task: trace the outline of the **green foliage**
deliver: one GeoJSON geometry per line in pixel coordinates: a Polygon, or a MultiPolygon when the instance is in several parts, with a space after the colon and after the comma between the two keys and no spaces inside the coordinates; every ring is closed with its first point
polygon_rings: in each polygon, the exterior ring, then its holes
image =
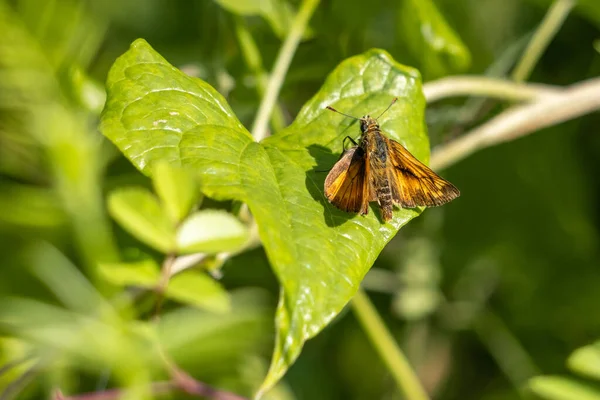
{"type": "MultiPolygon", "coordinates": [[[[375,206],[364,217],[338,211],[323,198],[323,180],[341,153],[344,136],[359,137],[358,122],[324,109],[329,105],[354,116],[379,114],[396,95],[401,100],[380,120],[383,130],[423,161],[429,160],[429,140],[440,147],[489,121],[513,104],[483,98],[451,99],[427,105],[427,127],[421,75],[429,90],[456,73],[509,77],[551,4],[568,9],[572,0],[401,0],[333,0],[320,2],[295,48],[286,39],[306,2],[283,0],[220,0],[199,2],[43,0],[0,0],[0,295],[0,399],[48,399],[59,388],[67,397],[122,388],[125,399],[155,399],[150,385],[173,378],[173,364],[202,383],[250,397],[260,391],[265,400],[387,399],[408,398],[392,382],[399,372],[383,364],[375,349],[382,344],[344,308],[360,286],[366,289],[426,390],[435,399],[600,399],[599,345],[600,317],[593,307],[600,301],[598,265],[600,242],[597,213],[600,143],[594,133],[599,123],[597,114],[478,153],[440,173],[461,188],[461,198],[402,227],[423,210],[396,210],[392,222],[384,225],[375,206]],[[277,96],[268,137],[258,144],[248,131],[266,94],[277,96]],[[272,85],[273,65],[281,54],[294,57],[279,90],[272,85]],[[284,374],[283,382],[266,392],[284,374]]],[[[555,87],[599,77],[599,35],[600,7],[596,0],[578,0],[531,70],[531,81],[555,87]]],[[[174,390],[169,396],[176,400],[190,397],[174,390]]]]}
{"type": "Polygon", "coordinates": [[[583,347],[577,350],[569,357],[568,362],[570,369],[577,373],[600,381],[600,342],[583,347]]]}
{"type": "MultiPolygon", "coordinates": [[[[291,6],[287,1],[281,0],[262,0],[258,1],[250,0],[214,0],[221,6],[230,12],[234,14],[245,16],[260,16],[266,19],[270,25],[273,31],[278,37],[283,38],[288,32],[294,16],[294,12],[291,6]]],[[[311,35],[310,29],[304,33],[305,38],[309,38],[311,35]]]]}
{"type": "Polygon", "coordinates": [[[175,233],[175,229],[165,212],[163,210],[157,198],[148,191],[142,188],[125,188],[111,193],[108,202],[108,207],[111,214],[120,224],[132,234],[148,245],[153,247],[158,250],[167,253],[174,252],[176,248],[175,233]]]}
{"type": "Polygon", "coordinates": [[[199,206],[201,195],[196,181],[191,171],[166,163],[157,163],[153,176],[154,189],[161,200],[162,204],[172,223],[179,223],[190,211],[195,206],[199,206]]]}
{"type": "MultiPolygon", "coordinates": [[[[591,400],[600,399],[600,384],[597,382],[594,384],[582,381],[582,380],[559,376],[539,376],[529,380],[529,389],[543,399],[554,400],[574,400],[578,399],[587,400],[591,400]]],[[[568,366],[573,372],[596,381],[600,381],[600,342],[577,349],[568,359],[568,366]]]]}
{"type": "Polygon", "coordinates": [[[108,200],[108,207],[111,214],[126,230],[148,245],[166,254],[213,253],[238,250],[248,241],[248,230],[235,218],[226,212],[215,210],[197,211],[186,217],[187,213],[200,197],[193,180],[189,174],[181,168],[159,165],[155,170],[155,186],[160,193],[162,202],[144,188],[124,188],[112,192],[108,200]],[[177,183],[187,184],[186,188],[175,187],[177,183]]]}
{"type": "MultiPolygon", "coordinates": [[[[212,278],[204,273],[192,270],[185,270],[172,277],[164,293],[165,297],[188,305],[192,305],[204,310],[220,313],[229,311],[231,307],[231,300],[226,290],[212,278]]],[[[154,290],[160,287],[162,277],[159,266],[151,259],[144,259],[139,261],[127,263],[105,263],[99,265],[99,273],[106,281],[123,288],[128,287],[134,287],[154,290]]]]}
{"type": "Polygon", "coordinates": [[[406,38],[406,44],[414,57],[421,63],[424,75],[429,79],[437,78],[442,76],[464,71],[469,67],[471,57],[469,51],[439,12],[432,0],[403,0],[399,12],[399,20],[398,29],[401,35],[406,38]]]}
{"type": "MultiPolygon", "coordinates": [[[[254,143],[219,94],[204,82],[188,77],[170,65],[143,41],[136,41],[129,52],[117,60],[108,77],[108,98],[102,121],[102,131],[144,172],[151,175],[153,163],[164,160],[193,169],[198,172],[203,192],[220,200],[236,199],[247,203],[256,220],[263,244],[284,289],[278,310],[277,341],[273,363],[265,387],[272,386],[298,355],[304,341],[315,335],[335,316],[354,294],[360,281],[380,251],[400,227],[419,213],[413,210],[397,210],[391,226],[383,226],[376,212],[366,217],[352,216],[336,209],[325,201],[322,191],[325,174],[318,171],[333,164],[344,136],[358,133],[356,124],[326,110],[324,106],[333,105],[352,114],[383,110],[394,96],[399,96],[398,104],[379,121],[388,135],[400,141],[419,158],[427,159],[428,142],[422,124],[423,100],[420,90],[420,79],[417,72],[397,64],[383,51],[374,51],[349,59],[332,72],[319,92],[302,110],[291,126],[260,144],[254,143]]],[[[137,230],[140,235],[155,233],[158,239],[145,241],[164,251],[168,246],[165,218],[156,216],[137,230]]],[[[129,201],[131,208],[142,209],[145,202],[152,204],[151,216],[159,209],[152,200],[129,201]]],[[[187,230],[185,222],[179,229],[183,232],[187,230]]],[[[114,216],[115,201],[110,201],[114,216]]]]}
{"type": "Polygon", "coordinates": [[[575,380],[556,376],[545,376],[535,378],[530,381],[530,386],[532,390],[542,398],[550,400],[595,400],[600,399],[600,393],[597,389],[591,386],[575,380]]]}

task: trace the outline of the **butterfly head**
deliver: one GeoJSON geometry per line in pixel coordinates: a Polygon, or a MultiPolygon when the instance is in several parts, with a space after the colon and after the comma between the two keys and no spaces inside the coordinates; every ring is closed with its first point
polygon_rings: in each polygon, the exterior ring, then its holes
{"type": "Polygon", "coordinates": [[[376,119],[373,118],[368,115],[364,116],[364,117],[360,118],[360,123],[361,133],[365,133],[371,130],[376,129],[379,127],[376,119]]]}

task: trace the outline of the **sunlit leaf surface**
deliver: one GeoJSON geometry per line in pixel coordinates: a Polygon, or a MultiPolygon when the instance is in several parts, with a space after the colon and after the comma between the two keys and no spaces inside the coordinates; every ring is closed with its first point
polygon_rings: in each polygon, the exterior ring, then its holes
{"type": "Polygon", "coordinates": [[[299,354],[304,342],[318,333],[351,299],[364,276],[384,246],[404,224],[419,214],[420,210],[396,210],[392,221],[384,225],[375,206],[365,217],[339,211],[328,203],[323,196],[323,184],[326,174],[342,152],[342,139],[348,135],[359,137],[359,128],[356,121],[324,109],[329,105],[352,115],[380,114],[396,96],[399,101],[379,121],[383,130],[391,137],[401,142],[419,159],[428,161],[429,147],[424,124],[424,103],[418,71],[397,64],[385,51],[373,50],[342,62],[330,75],[319,92],[304,106],[291,127],[257,144],[237,119],[224,98],[205,82],[187,76],[172,66],[143,40],[138,40],[112,67],[108,80],[108,98],[102,119],[102,130],[142,172],[151,175],[153,163],[162,160],[191,167],[199,174],[203,192],[217,199],[235,199],[247,203],[258,224],[260,236],[272,266],[283,288],[277,314],[276,345],[270,371],[262,388],[268,389],[282,376],[299,354]]]}

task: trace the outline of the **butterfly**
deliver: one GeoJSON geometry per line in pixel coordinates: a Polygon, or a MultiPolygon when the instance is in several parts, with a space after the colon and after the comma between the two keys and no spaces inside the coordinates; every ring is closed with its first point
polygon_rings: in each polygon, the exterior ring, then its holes
{"type": "Polygon", "coordinates": [[[386,222],[392,219],[393,206],[397,205],[403,208],[412,208],[422,206],[440,206],[458,197],[461,193],[453,184],[442,178],[417,159],[401,144],[384,136],[377,121],[397,101],[397,97],[376,119],[367,115],[359,119],[328,106],[327,109],[360,121],[361,136],[358,143],[348,136],[343,140],[349,139],[355,145],[344,152],[339,160],[332,168],[325,179],[324,192],[328,201],[341,210],[364,215],[368,214],[369,202],[377,202],[381,210],[382,219],[386,222]]]}

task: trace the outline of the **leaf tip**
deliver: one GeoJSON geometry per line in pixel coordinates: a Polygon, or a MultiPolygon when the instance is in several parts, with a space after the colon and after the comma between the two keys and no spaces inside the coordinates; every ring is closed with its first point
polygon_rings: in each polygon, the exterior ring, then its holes
{"type": "Polygon", "coordinates": [[[368,58],[376,58],[381,60],[393,67],[400,70],[401,72],[410,76],[416,79],[421,80],[421,74],[419,70],[400,63],[395,60],[390,53],[385,50],[377,48],[373,48],[364,53],[368,58]]]}
{"type": "Polygon", "coordinates": [[[131,43],[130,48],[130,49],[134,50],[145,49],[151,48],[150,44],[144,39],[142,38],[138,38],[131,43]]]}

